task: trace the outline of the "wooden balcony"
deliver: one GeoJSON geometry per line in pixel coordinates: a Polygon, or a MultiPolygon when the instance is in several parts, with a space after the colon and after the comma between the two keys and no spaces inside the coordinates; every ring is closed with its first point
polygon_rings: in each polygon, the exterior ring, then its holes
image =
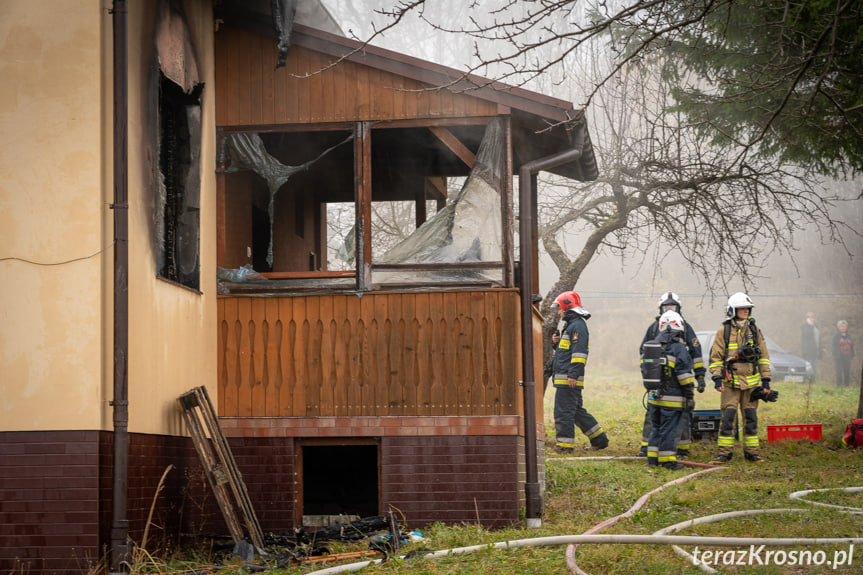
{"type": "MultiPolygon", "coordinates": [[[[522,411],[519,293],[517,289],[380,292],[290,296],[220,296],[218,302],[219,335],[218,354],[218,415],[226,417],[410,416],[431,415],[521,415],[522,411]]],[[[536,378],[538,389],[538,413],[542,411],[540,378],[536,378]]],[[[541,347],[535,334],[537,357],[541,347]]]]}

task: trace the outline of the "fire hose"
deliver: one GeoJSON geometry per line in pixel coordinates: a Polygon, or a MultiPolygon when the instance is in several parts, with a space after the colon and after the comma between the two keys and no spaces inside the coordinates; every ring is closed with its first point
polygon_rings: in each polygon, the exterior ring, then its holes
{"type": "MultiPolygon", "coordinates": [[[[721,467],[683,462],[692,467],[707,467],[699,471],[670,481],[640,497],[632,507],[622,514],[604,521],[583,534],[539,537],[491,543],[441,550],[417,556],[430,559],[478,552],[493,549],[513,549],[528,547],[567,545],[566,555],[567,565],[573,573],[588,575],[575,564],[575,550],[579,544],[671,544],[676,554],[686,557],[692,557],[680,548],[681,545],[695,545],[725,547],[756,546],[791,546],[863,544],[863,538],[766,538],[744,537],[688,536],[668,534],[684,528],[704,523],[710,523],[730,518],[767,513],[794,513],[806,511],[800,508],[746,510],[707,516],[693,519],[666,527],[650,535],[617,534],[605,535],[596,532],[630,516],[644,505],[649,497],[667,487],[683,483],[695,477],[721,469],[721,467]]],[[[376,559],[326,568],[310,572],[306,575],[331,575],[358,571],[363,568],[381,563],[387,559],[376,559]]],[[[852,513],[863,513],[863,508],[839,506],[807,501],[802,497],[814,492],[830,491],[830,488],[794,492],[788,497],[810,504],[835,508],[852,513]]],[[[582,461],[595,460],[635,459],[631,457],[610,457],[597,457],[561,458],[582,461]]],[[[834,488],[850,492],[863,491],[863,487],[834,488]]],[[[699,568],[709,573],[716,573],[708,566],[700,563],[699,568]]]]}

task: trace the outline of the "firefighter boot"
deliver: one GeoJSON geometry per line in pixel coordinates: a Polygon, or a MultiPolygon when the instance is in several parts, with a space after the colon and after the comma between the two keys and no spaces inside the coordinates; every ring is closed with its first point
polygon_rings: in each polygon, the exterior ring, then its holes
{"type": "Polygon", "coordinates": [[[718,465],[724,464],[730,462],[732,458],[732,454],[719,454],[713,458],[709,464],[718,465]]]}

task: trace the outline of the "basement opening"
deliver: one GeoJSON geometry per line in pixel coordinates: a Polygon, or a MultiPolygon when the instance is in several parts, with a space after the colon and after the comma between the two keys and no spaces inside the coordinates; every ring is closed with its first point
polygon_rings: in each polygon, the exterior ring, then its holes
{"type": "Polygon", "coordinates": [[[302,524],[308,527],[328,526],[337,523],[345,523],[355,518],[379,515],[379,467],[378,444],[326,445],[312,445],[306,444],[301,446],[302,524]]]}

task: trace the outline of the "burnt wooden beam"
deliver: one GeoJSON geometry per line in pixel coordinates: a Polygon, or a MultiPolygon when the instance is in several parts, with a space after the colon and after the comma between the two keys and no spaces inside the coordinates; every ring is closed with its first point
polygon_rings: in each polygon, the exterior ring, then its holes
{"type": "Polygon", "coordinates": [[[474,166],[475,154],[472,152],[446,128],[438,126],[434,126],[428,128],[437,138],[469,167],[474,166]]]}

